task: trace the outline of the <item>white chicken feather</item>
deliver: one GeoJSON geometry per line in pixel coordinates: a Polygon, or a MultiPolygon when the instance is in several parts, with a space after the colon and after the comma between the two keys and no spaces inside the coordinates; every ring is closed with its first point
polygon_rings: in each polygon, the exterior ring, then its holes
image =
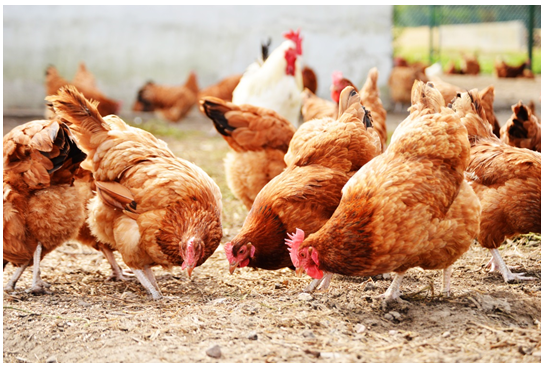
{"type": "Polygon", "coordinates": [[[284,117],[297,127],[299,122],[302,98],[303,84],[301,61],[301,37],[298,32],[290,31],[283,36],[287,39],[271,53],[260,67],[248,68],[233,92],[232,102],[239,105],[248,104],[272,109],[284,117]]]}

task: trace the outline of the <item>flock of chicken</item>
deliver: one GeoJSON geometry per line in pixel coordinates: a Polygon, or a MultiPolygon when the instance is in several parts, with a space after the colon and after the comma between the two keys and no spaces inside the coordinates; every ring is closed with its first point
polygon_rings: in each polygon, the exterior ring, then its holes
{"type": "MultiPolygon", "coordinates": [[[[520,102],[513,106],[513,116],[501,129],[493,113],[494,89],[462,91],[439,80],[426,82],[412,78],[410,115],[398,125],[387,145],[386,112],[379,97],[376,68],[372,68],[360,91],[337,71],[333,76],[332,101],[317,97],[312,69],[302,70],[302,38],[299,31],[285,34],[286,40],[269,55],[265,44],[262,58],[242,73],[201,91],[198,87],[193,72],[182,88],[160,86],[150,82],[138,91],[134,111],[156,111],[169,120],[178,121],[196,102],[233,150],[225,159],[227,185],[249,210],[239,234],[223,245],[231,274],[240,266],[272,270],[289,267],[314,278],[306,290],[327,289],[333,274],[365,277],[395,271],[396,277],[381,298],[400,301],[399,286],[406,270],[415,267],[444,270],[443,292],[449,296],[452,264],[469,249],[475,239],[492,253],[491,270],[499,270],[506,282],[533,279],[510,271],[496,250],[506,238],[541,230],[540,124],[532,109],[520,102]]],[[[12,291],[26,267],[33,265],[32,293],[45,293],[49,285],[40,278],[40,259],[66,241],[76,240],[103,252],[112,266],[112,279],[127,279],[112,254],[116,251],[154,300],[163,297],[151,268],[180,266],[190,274],[213,254],[222,241],[222,197],[218,185],[199,167],[174,155],[165,143],[148,132],[129,125],[115,115],[120,104],[103,96],[83,63],[72,83],[63,79],[52,66],[46,72],[47,106],[45,120],[33,121],[17,127],[4,136],[3,213],[4,267],[9,262],[18,268],[3,290],[12,291]]]]}

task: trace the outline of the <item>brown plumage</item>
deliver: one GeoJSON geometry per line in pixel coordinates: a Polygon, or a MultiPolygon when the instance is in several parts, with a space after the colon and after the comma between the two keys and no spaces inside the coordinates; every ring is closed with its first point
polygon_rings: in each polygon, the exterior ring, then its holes
{"type": "Polygon", "coordinates": [[[448,104],[454,99],[458,92],[464,91],[464,89],[462,88],[447,82],[436,76],[431,76],[428,80],[434,83],[434,87],[441,93],[445,103],[448,104]]]}
{"type": "MultiPolygon", "coordinates": [[[[45,80],[46,96],[52,95],[56,94],[60,87],[70,85],[74,85],[86,98],[94,100],[98,102],[98,109],[101,115],[105,116],[118,113],[121,106],[120,102],[105,96],[96,86],[95,81],[92,82],[88,72],[83,63],[81,63],[79,69],[73,82],[69,82],[60,75],[55,67],[51,65],[46,69],[46,76],[45,80]],[[83,66],[85,71],[82,71],[82,64],[83,66]]],[[[50,110],[46,108],[45,118],[51,118],[53,115],[50,110]]]]}
{"type": "Polygon", "coordinates": [[[485,116],[477,90],[473,90],[458,95],[451,107],[463,116],[462,120],[467,129],[469,138],[471,144],[470,161],[465,174],[466,179],[480,199],[482,210],[480,221],[480,231],[477,239],[482,246],[490,250],[493,256],[490,262],[492,270],[499,270],[506,282],[521,280],[532,279],[521,274],[513,274],[503,261],[497,249],[506,238],[510,238],[516,235],[532,232],[540,232],[541,216],[541,154],[530,150],[510,146],[504,143],[492,133],[491,127],[485,120],[485,116]]]}
{"type": "Polygon", "coordinates": [[[478,60],[476,56],[474,55],[470,55],[464,54],[462,58],[461,66],[461,70],[462,74],[469,75],[479,75],[480,73],[480,65],[478,60]]]}
{"type": "Polygon", "coordinates": [[[299,273],[303,270],[316,279],[335,273],[353,276],[370,276],[393,271],[397,274],[391,286],[383,296],[388,300],[399,300],[399,284],[406,270],[413,267],[428,269],[444,269],[444,293],[449,293],[449,277],[452,265],[470,246],[478,231],[480,206],[478,199],[468,184],[464,182],[464,171],[469,159],[470,148],[466,130],[457,115],[445,107],[442,95],[431,85],[416,80],[412,93],[412,105],[409,116],[397,128],[386,151],[361,168],[344,186],[340,203],[333,215],[318,231],[309,235],[300,229],[286,241],[291,249],[292,260],[299,273]]]}
{"type": "Polygon", "coordinates": [[[377,84],[378,74],[378,69],[373,66],[368,73],[367,79],[359,92],[361,99],[361,103],[365,108],[371,112],[373,122],[372,123],[373,127],[379,135],[380,139],[381,139],[382,151],[384,151],[387,143],[387,132],[386,119],[387,113],[383,106],[380,96],[380,92],[377,84]]]}
{"type": "Polygon", "coordinates": [[[529,74],[524,72],[529,64],[529,61],[522,62],[521,64],[514,66],[509,65],[505,61],[498,57],[495,61],[493,74],[498,78],[510,78],[527,77],[531,77],[533,73],[529,74]]]}
{"type": "Polygon", "coordinates": [[[85,159],[85,155],[77,146],[67,126],[58,120],[37,120],[18,126],[3,137],[3,259],[19,268],[4,290],[13,290],[19,277],[27,266],[34,265],[31,291],[38,293],[46,292],[45,288],[50,286],[40,279],[40,260],[47,254],[68,240],[75,238],[78,230],[85,222],[85,199],[80,196],[78,189],[73,183],[81,161],[85,159]]]}
{"type": "MultiPolygon", "coordinates": [[[[370,69],[366,80],[360,92],[348,78],[341,78],[341,74],[334,73],[333,83],[331,88],[332,92],[332,98],[336,98],[345,87],[350,86],[361,96],[361,103],[371,114],[373,127],[378,134],[381,140],[382,151],[384,151],[388,137],[387,136],[386,117],[387,113],[383,106],[380,96],[380,92],[377,83],[378,73],[378,69],[375,67],[370,69]]],[[[309,90],[305,90],[302,94],[302,114],[304,122],[314,119],[326,117],[337,118],[338,108],[337,103],[320,98],[313,94],[309,90]]]]}
{"type": "Polygon", "coordinates": [[[206,261],[219,245],[222,236],[221,219],[221,192],[212,179],[199,167],[174,155],[164,142],[145,131],[128,125],[116,116],[101,117],[94,103],[89,102],[74,87],[64,87],[58,94],[47,98],[60,118],[67,123],[76,136],[80,147],[88,154],[88,158],[81,164],[83,168],[92,171],[97,187],[97,195],[90,201],[88,223],[93,234],[100,241],[119,251],[124,261],[155,300],[162,297],[150,266],[160,265],[167,268],[177,265],[187,270],[190,277],[193,269],[206,261]]]}
{"type": "Polygon", "coordinates": [[[330,100],[323,99],[317,96],[311,91],[308,89],[306,87],[302,93],[302,107],[301,114],[302,112],[303,123],[313,119],[321,119],[325,117],[330,117],[334,118],[337,114],[338,107],[336,103],[330,100]]]}
{"type": "Polygon", "coordinates": [[[296,129],[289,121],[271,109],[244,104],[238,105],[211,96],[200,100],[200,108],[213,122],[216,129],[222,136],[233,150],[226,156],[225,163],[226,178],[228,186],[234,195],[241,200],[246,207],[250,209],[259,191],[272,179],[283,171],[286,166],[284,162],[284,156],[288,148],[289,143],[296,129]]]}
{"type": "Polygon", "coordinates": [[[388,80],[388,84],[390,91],[390,96],[393,104],[403,106],[411,103],[411,91],[415,80],[429,81],[421,64],[416,66],[394,66],[388,80]]]}
{"type": "Polygon", "coordinates": [[[198,94],[198,101],[208,96],[218,98],[230,102],[232,98],[233,91],[239,82],[243,74],[236,74],[227,77],[221,80],[217,83],[209,86],[200,90],[198,94]]]}
{"type": "Polygon", "coordinates": [[[518,103],[512,106],[513,113],[500,131],[500,138],[502,142],[514,147],[525,148],[536,151],[541,152],[541,126],[538,121],[531,108],[523,104],[520,100],[518,103]]]}
{"type": "Polygon", "coordinates": [[[307,88],[309,90],[314,94],[316,94],[317,88],[317,78],[315,73],[313,69],[308,66],[304,65],[302,69],[303,89],[307,88]]]}
{"type": "Polygon", "coordinates": [[[481,104],[483,108],[485,113],[486,119],[490,124],[493,132],[497,137],[500,137],[500,126],[495,114],[493,105],[494,101],[495,92],[493,84],[490,86],[485,88],[479,91],[479,97],[481,101],[481,104]]]}
{"type": "Polygon", "coordinates": [[[342,92],[339,119],[326,118],[305,123],[298,130],[290,143],[291,158],[287,160],[287,168],[267,184],[258,195],[239,233],[223,247],[232,273],[236,267],[248,266],[272,270],[291,266],[290,258],[284,243],[287,231],[294,231],[296,227],[303,227],[310,233],[319,229],[333,213],[341,197],[341,189],[354,172],[380,153],[380,144],[378,134],[364,121],[370,116],[360,104],[360,99],[354,88],[348,87],[342,92]],[[300,130],[315,122],[323,122],[315,125],[318,129],[312,132],[300,130]],[[295,145],[302,137],[304,141],[295,145]]]}
{"type": "Polygon", "coordinates": [[[80,62],[77,70],[71,83],[81,90],[89,90],[98,89],[96,79],[92,73],[88,70],[84,62],[80,62]]]}
{"type": "Polygon", "coordinates": [[[197,78],[195,72],[191,72],[183,85],[173,86],[159,85],[151,81],[146,83],[137,93],[137,98],[132,108],[133,111],[153,111],[161,118],[175,123],[183,119],[189,113],[193,106],[197,103],[199,90],[197,82],[197,78]]]}

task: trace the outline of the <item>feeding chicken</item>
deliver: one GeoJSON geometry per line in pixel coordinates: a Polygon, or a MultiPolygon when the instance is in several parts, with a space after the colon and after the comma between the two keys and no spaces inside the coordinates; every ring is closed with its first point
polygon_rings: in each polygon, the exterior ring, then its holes
{"type": "Polygon", "coordinates": [[[452,264],[469,248],[479,229],[480,204],[476,195],[464,180],[464,171],[470,158],[470,147],[467,136],[467,132],[458,116],[447,108],[439,91],[434,88],[432,83],[416,81],[412,91],[412,104],[409,115],[397,128],[386,151],[362,167],[343,187],[341,201],[330,219],[316,233],[308,234],[302,229],[297,229],[287,240],[292,261],[298,273],[304,271],[315,279],[325,278],[332,273],[353,276],[369,276],[396,271],[396,275],[388,290],[381,296],[387,301],[395,300],[400,301],[400,284],[407,270],[414,267],[444,270],[443,292],[449,295],[452,264]]]}
{"type": "Polygon", "coordinates": [[[282,172],[286,166],[284,160],[284,156],[288,148],[289,143],[296,129],[289,121],[271,109],[244,104],[241,106],[212,97],[207,97],[200,101],[200,108],[213,122],[216,129],[234,151],[228,153],[224,161],[227,183],[233,194],[250,210],[257,195],[268,182],[282,172]]]}
{"type": "Polygon", "coordinates": [[[34,293],[45,293],[49,285],[40,278],[40,262],[44,256],[68,240],[74,239],[85,220],[85,199],[80,194],[79,190],[73,183],[81,161],[86,157],[76,144],[67,126],[56,119],[31,121],[15,128],[3,137],[3,254],[4,266],[8,262],[17,267],[15,273],[3,290],[14,290],[16,283],[23,272],[28,266],[33,265],[33,277],[30,291],[34,293]]]}
{"type": "MultiPolygon", "coordinates": [[[[73,85],[87,98],[92,99],[98,102],[98,109],[101,115],[108,115],[118,113],[121,106],[120,102],[107,97],[97,88],[93,77],[85,67],[85,64],[81,63],[72,83],[62,77],[54,66],[50,65],[46,70],[45,87],[47,96],[56,94],[60,87],[69,85],[73,85]]],[[[49,108],[46,106],[45,117],[47,118],[51,118],[52,114],[49,108]]]]}
{"type": "Polygon", "coordinates": [[[541,229],[541,154],[531,150],[509,146],[503,142],[492,133],[490,125],[486,121],[477,90],[459,94],[452,104],[454,110],[464,115],[463,122],[467,128],[471,144],[470,161],[465,174],[466,179],[480,199],[482,209],[479,234],[477,239],[481,246],[490,250],[492,257],[488,265],[491,265],[491,271],[500,271],[505,282],[534,279],[519,273],[512,273],[503,260],[498,249],[505,240],[517,235],[531,232],[540,233],[541,229]]]}
{"type": "Polygon", "coordinates": [[[524,102],[520,101],[511,107],[513,112],[513,113],[500,131],[500,137],[501,141],[511,146],[528,149],[541,152],[541,126],[537,118],[533,113],[531,108],[522,103],[524,102]]]}
{"type": "Polygon", "coordinates": [[[347,88],[341,96],[340,119],[326,118],[307,122],[300,127],[290,142],[290,149],[286,156],[287,168],[280,174],[271,180],[259,193],[238,234],[223,246],[231,273],[238,267],[254,267],[271,270],[292,266],[284,241],[287,231],[293,231],[298,227],[303,228],[310,233],[318,230],[328,219],[338,205],[341,194],[341,189],[354,172],[381,152],[378,134],[371,128],[370,116],[360,104],[360,98],[353,88],[347,88]],[[314,125],[316,129],[309,130],[314,125]]]}
{"type": "Polygon", "coordinates": [[[137,98],[132,108],[133,111],[154,111],[157,116],[168,121],[175,123],[183,119],[190,111],[197,101],[199,91],[196,74],[191,71],[184,85],[174,86],[160,85],[150,81],[140,88],[137,94],[137,98]]]}
{"type": "Polygon", "coordinates": [[[162,297],[151,267],[158,265],[167,268],[177,265],[186,270],[191,278],[192,270],[207,260],[217,248],[222,237],[221,216],[222,203],[220,190],[211,178],[199,167],[174,155],[165,143],[146,131],[130,126],[116,116],[101,117],[96,108],[96,104],[88,101],[74,87],[65,87],[56,95],[48,97],[57,115],[70,126],[81,148],[88,154],[87,159],[80,166],[93,172],[98,194],[89,203],[89,227],[98,240],[118,251],[127,265],[154,300],[162,297]]]}
{"type": "Polygon", "coordinates": [[[232,102],[237,105],[247,104],[255,106],[268,108],[273,110],[291,122],[296,128],[299,124],[301,101],[301,93],[303,89],[302,71],[301,67],[302,39],[298,30],[289,32],[284,34],[285,41],[272,52],[262,64],[246,70],[233,93],[232,102]]]}
{"type": "Polygon", "coordinates": [[[520,77],[535,78],[530,68],[530,61],[528,60],[519,64],[515,66],[507,64],[501,57],[497,57],[495,61],[494,66],[493,75],[499,78],[516,78],[520,77]]]}

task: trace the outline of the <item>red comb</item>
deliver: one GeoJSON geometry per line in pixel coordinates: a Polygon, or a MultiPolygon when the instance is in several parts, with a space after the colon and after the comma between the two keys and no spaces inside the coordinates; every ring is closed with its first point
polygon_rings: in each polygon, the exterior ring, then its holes
{"type": "Polygon", "coordinates": [[[285,244],[289,246],[288,250],[289,250],[292,262],[296,268],[299,267],[298,250],[305,237],[305,234],[303,230],[297,228],[295,234],[288,234],[288,239],[285,239],[285,244]]]}
{"type": "Polygon", "coordinates": [[[290,31],[283,34],[283,36],[287,39],[292,40],[296,45],[296,51],[298,55],[302,55],[302,45],[301,47],[302,42],[302,38],[300,34],[300,28],[296,31],[290,30],[290,31]]]}

